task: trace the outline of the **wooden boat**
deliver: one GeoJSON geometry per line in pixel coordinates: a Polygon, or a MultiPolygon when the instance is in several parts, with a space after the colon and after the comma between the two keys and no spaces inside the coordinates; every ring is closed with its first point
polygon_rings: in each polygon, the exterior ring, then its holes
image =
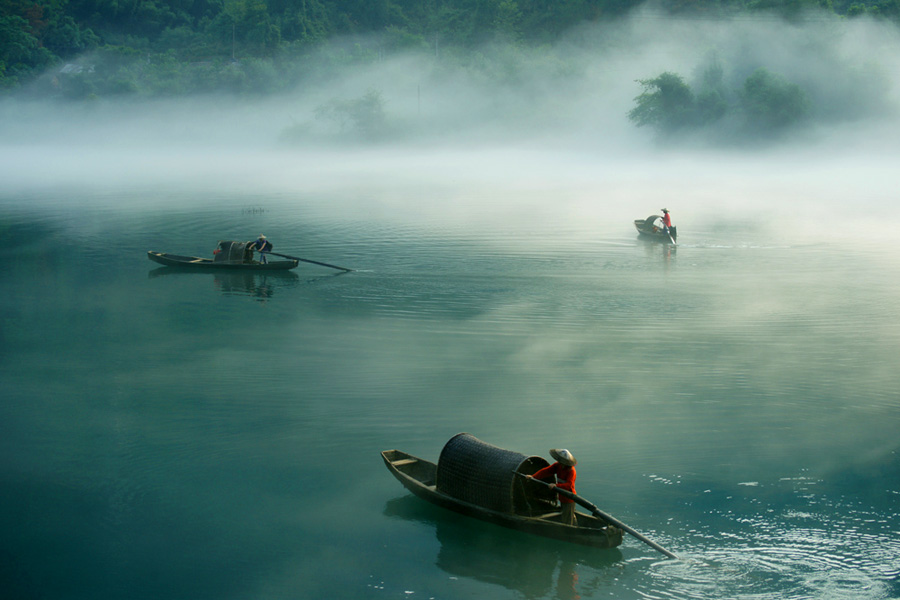
{"type": "Polygon", "coordinates": [[[299,259],[294,258],[287,260],[275,260],[264,263],[253,259],[253,251],[247,248],[250,242],[220,241],[212,259],[178,255],[152,251],[148,251],[148,258],[153,261],[167,266],[209,269],[281,271],[296,268],[299,264],[299,259]]]}
{"type": "Polygon", "coordinates": [[[671,238],[666,233],[662,225],[662,216],[658,215],[652,215],[644,219],[640,219],[634,220],[634,225],[641,237],[658,241],[665,243],[674,243],[677,238],[677,228],[674,226],[670,227],[671,238]]]}
{"type": "Polygon", "coordinates": [[[521,476],[532,474],[550,463],[538,456],[527,456],[492,446],[466,433],[459,433],[446,443],[436,464],[399,450],[386,450],[381,453],[385,465],[398,480],[415,495],[434,504],[477,519],[535,535],[598,548],[612,548],[622,544],[623,530],[595,516],[578,512],[576,526],[564,524],[560,521],[561,512],[556,502],[556,494],[545,486],[521,476]]]}
{"type": "Polygon", "coordinates": [[[287,261],[270,261],[264,264],[257,261],[246,263],[227,263],[217,262],[213,259],[185,256],[152,251],[148,251],[148,258],[153,261],[167,266],[182,267],[196,267],[214,269],[245,270],[289,270],[297,267],[300,262],[295,260],[287,261]]]}

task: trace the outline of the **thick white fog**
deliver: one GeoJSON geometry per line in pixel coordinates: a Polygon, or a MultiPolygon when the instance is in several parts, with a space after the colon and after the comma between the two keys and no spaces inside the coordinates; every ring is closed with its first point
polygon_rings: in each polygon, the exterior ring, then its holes
{"type": "Polygon", "coordinates": [[[506,197],[521,195],[523,206],[562,205],[576,218],[599,211],[608,218],[628,219],[666,203],[678,207],[680,217],[727,219],[730,213],[777,210],[797,217],[820,210],[855,216],[861,226],[891,210],[897,188],[900,141],[900,31],[893,25],[864,19],[844,21],[822,15],[794,25],[761,14],[728,21],[698,19],[674,20],[648,10],[626,21],[579,29],[554,48],[517,50],[495,45],[463,59],[441,52],[384,56],[378,63],[346,68],[327,80],[303,85],[289,94],[263,98],[206,97],[113,101],[101,99],[77,104],[8,98],[0,103],[0,192],[6,195],[64,185],[109,192],[132,186],[281,194],[365,190],[364,202],[408,202],[461,216],[496,191],[506,197]],[[642,89],[638,82],[670,70],[693,84],[711,63],[722,67],[724,86],[735,90],[759,66],[802,86],[813,104],[811,120],[777,139],[725,142],[705,134],[661,141],[650,128],[637,128],[627,117],[642,89]],[[379,141],[352,141],[317,116],[317,109],[332,101],[359,98],[373,90],[380,94],[391,135],[379,141]]]}

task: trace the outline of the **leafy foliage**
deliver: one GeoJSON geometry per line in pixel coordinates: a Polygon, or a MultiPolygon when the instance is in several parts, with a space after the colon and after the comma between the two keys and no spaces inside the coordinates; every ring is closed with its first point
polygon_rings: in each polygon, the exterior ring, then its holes
{"type": "MultiPolygon", "coordinates": [[[[611,20],[643,3],[639,0],[0,0],[0,92],[9,93],[24,88],[28,93],[80,101],[113,96],[165,96],[217,92],[244,95],[265,94],[294,88],[300,81],[319,81],[337,66],[366,66],[396,52],[428,54],[443,75],[459,74],[510,93],[497,103],[506,118],[528,123],[529,97],[542,91],[528,77],[532,69],[568,81],[577,76],[579,64],[565,55],[566,44],[552,44],[580,24],[611,20]]],[[[794,81],[757,65],[766,59],[755,56],[729,71],[715,59],[689,78],[669,71],[638,81],[641,89],[627,118],[670,142],[686,137],[732,142],[780,136],[810,118],[853,118],[881,108],[891,94],[885,79],[865,63],[830,82],[793,73],[794,81]]],[[[325,134],[329,139],[382,140],[399,133],[399,121],[389,117],[382,92],[372,90],[359,97],[332,100],[317,107],[315,122],[295,125],[284,132],[284,140],[301,141],[325,134]]],[[[798,20],[808,9],[825,7],[850,18],[900,19],[900,0],[657,0],[670,13],[704,17],[758,11],[798,20]]],[[[542,123],[565,117],[565,108],[560,106],[559,115],[541,115],[542,123]]]]}
{"type": "Polygon", "coordinates": [[[365,94],[358,98],[350,100],[333,100],[316,108],[316,118],[330,123],[336,126],[341,134],[349,134],[371,140],[381,137],[386,131],[386,121],[385,104],[381,93],[376,90],[370,90],[365,94]]]}
{"type": "MultiPolygon", "coordinates": [[[[296,53],[338,36],[376,33],[384,37],[383,50],[428,49],[439,56],[444,50],[499,40],[516,44],[543,44],[552,42],[579,24],[613,19],[641,5],[645,0],[129,0],[0,0],[0,84],[14,87],[36,76],[52,64],[62,64],[85,52],[106,47],[139,50],[144,53],[175,53],[175,59],[184,63],[224,60],[230,58],[275,60],[284,53],[296,53]]],[[[723,15],[743,11],[774,11],[792,19],[812,8],[823,8],[851,17],[866,15],[878,18],[900,20],[900,0],[659,0],[658,4],[673,14],[723,15]]],[[[712,89],[700,90],[694,100],[709,116],[722,111],[721,95],[712,89]]],[[[661,87],[659,100],[674,101],[661,87]]],[[[145,89],[139,81],[131,81],[135,89],[145,89]]],[[[652,106],[648,104],[646,117],[651,118],[652,106]]]]}
{"type": "Polygon", "coordinates": [[[682,77],[668,71],[653,79],[639,81],[644,91],[635,98],[636,106],[628,113],[628,117],[637,127],[650,126],[662,137],[705,130],[723,137],[737,133],[744,139],[748,137],[772,136],[788,130],[811,115],[811,103],[801,87],[763,68],[759,68],[746,78],[741,88],[730,92],[725,87],[722,67],[715,63],[702,74],[700,93],[696,95],[682,77]]]}
{"type": "Polygon", "coordinates": [[[810,107],[806,95],[798,85],[790,83],[781,76],[771,73],[763,68],[759,68],[746,79],[740,93],[741,107],[746,118],[748,126],[766,131],[780,130],[792,126],[809,115],[810,107]]]}
{"type": "Polygon", "coordinates": [[[629,112],[628,116],[638,126],[650,126],[663,134],[670,134],[680,129],[694,124],[696,120],[697,105],[693,93],[681,76],[670,72],[665,72],[653,79],[639,81],[645,91],[635,99],[638,105],[629,112]]]}

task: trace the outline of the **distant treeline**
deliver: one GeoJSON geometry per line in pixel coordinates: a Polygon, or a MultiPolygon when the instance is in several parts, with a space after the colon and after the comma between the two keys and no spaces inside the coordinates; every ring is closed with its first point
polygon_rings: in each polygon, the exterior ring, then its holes
{"type": "MultiPolygon", "coordinates": [[[[0,90],[10,91],[28,86],[31,93],[74,98],[133,94],[163,95],[222,90],[261,93],[295,84],[303,74],[296,58],[310,55],[335,38],[366,40],[352,45],[331,60],[379,59],[386,54],[412,50],[435,53],[462,51],[489,42],[534,46],[552,43],[578,24],[603,22],[624,16],[643,4],[642,0],[57,0],[0,0],[0,90]]],[[[808,9],[825,10],[847,18],[867,15],[900,23],[900,0],[662,0],[652,5],[665,14],[708,18],[760,13],[777,14],[787,19],[800,18],[808,9]]]]}

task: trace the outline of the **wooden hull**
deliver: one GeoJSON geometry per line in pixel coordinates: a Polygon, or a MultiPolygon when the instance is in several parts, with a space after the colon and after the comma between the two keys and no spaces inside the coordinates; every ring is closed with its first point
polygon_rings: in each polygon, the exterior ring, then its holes
{"type": "Polygon", "coordinates": [[[640,219],[634,220],[634,225],[640,237],[666,243],[674,243],[677,238],[677,228],[673,226],[670,229],[671,237],[661,228],[654,224],[657,219],[662,219],[658,216],[654,215],[645,219],[640,219]]]}
{"type": "Polygon", "coordinates": [[[577,513],[577,526],[564,525],[558,521],[559,513],[555,512],[535,517],[530,517],[496,511],[458,500],[437,490],[435,484],[437,468],[435,464],[398,450],[386,450],[381,453],[385,464],[391,473],[410,491],[417,496],[434,504],[461,514],[506,527],[539,536],[599,548],[611,548],[621,545],[623,532],[598,518],[581,512],[577,513]]]}
{"type": "Polygon", "coordinates": [[[242,263],[217,262],[212,259],[177,255],[152,251],[148,251],[148,258],[152,261],[168,266],[183,267],[201,270],[226,270],[281,271],[296,268],[299,264],[299,260],[286,260],[270,261],[264,264],[258,262],[242,263]]]}

